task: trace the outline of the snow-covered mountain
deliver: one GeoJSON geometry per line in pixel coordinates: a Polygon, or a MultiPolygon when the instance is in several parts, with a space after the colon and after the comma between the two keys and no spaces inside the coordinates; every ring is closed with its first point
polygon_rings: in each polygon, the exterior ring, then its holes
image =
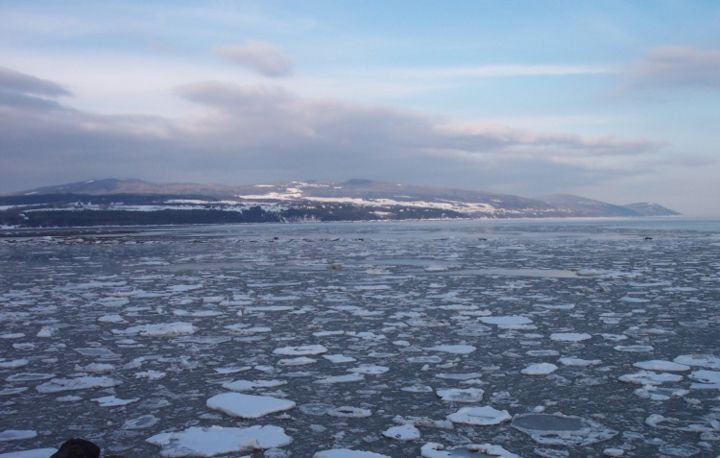
{"type": "Polygon", "coordinates": [[[158,184],[139,180],[102,179],[38,188],[12,195],[0,196],[0,224],[40,225],[101,224],[158,224],[162,223],[288,221],[301,219],[330,220],[408,219],[415,218],[485,218],[643,216],[670,215],[678,213],[655,204],[638,203],[627,206],[616,205],[572,195],[557,195],[534,199],[512,195],[356,179],[340,182],[295,181],[287,183],[232,186],[185,183],[158,184]]]}

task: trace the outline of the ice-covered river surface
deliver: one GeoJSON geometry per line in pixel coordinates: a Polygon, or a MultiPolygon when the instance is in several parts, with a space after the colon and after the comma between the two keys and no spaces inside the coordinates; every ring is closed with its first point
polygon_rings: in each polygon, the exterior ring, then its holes
{"type": "Polygon", "coordinates": [[[126,457],[173,456],[363,457],[616,456],[718,456],[720,448],[720,222],[673,219],[662,221],[569,221],[356,223],[158,228],[106,235],[0,238],[0,453],[56,447],[68,437],[84,437],[126,457]]]}

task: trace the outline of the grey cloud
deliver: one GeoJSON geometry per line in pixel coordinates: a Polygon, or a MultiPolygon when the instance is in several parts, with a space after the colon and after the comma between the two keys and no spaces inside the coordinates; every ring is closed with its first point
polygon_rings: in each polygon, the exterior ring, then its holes
{"type": "Polygon", "coordinates": [[[291,75],[293,67],[293,61],[287,56],[277,47],[269,43],[258,41],[248,41],[241,45],[227,46],[219,48],[216,51],[220,56],[229,61],[242,66],[264,76],[273,77],[281,77],[291,75]]]}
{"type": "Polygon", "coordinates": [[[643,173],[652,166],[658,146],[652,142],[593,139],[564,134],[544,134],[496,128],[464,128],[448,125],[447,121],[420,113],[379,106],[367,106],[335,100],[306,99],[272,86],[242,86],[216,82],[201,82],[177,88],[176,94],[198,105],[198,115],[179,119],[143,116],[103,116],[62,106],[30,108],[22,104],[0,105],[0,191],[23,189],[37,185],[110,176],[131,177],[162,181],[192,181],[242,183],[296,179],[340,180],[358,176],[370,178],[513,192],[558,192],[581,181],[597,184],[616,175],[635,172],[634,165],[641,157],[643,173]]]}
{"type": "Polygon", "coordinates": [[[54,97],[66,95],[70,95],[70,92],[57,83],[47,80],[42,79],[10,69],[4,67],[0,67],[0,90],[13,93],[32,94],[42,96],[54,97]]]}
{"type": "Polygon", "coordinates": [[[667,46],[653,49],[646,55],[631,65],[628,70],[628,88],[633,89],[685,87],[720,89],[720,49],[702,49],[679,46],[667,46]]]}

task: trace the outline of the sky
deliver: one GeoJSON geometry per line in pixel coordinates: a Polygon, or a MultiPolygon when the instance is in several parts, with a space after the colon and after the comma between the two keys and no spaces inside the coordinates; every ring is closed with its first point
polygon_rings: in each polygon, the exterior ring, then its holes
{"type": "Polygon", "coordinates": [[[314,0],[310,1],[0,1],[0,194],[39,186],[103,178],[137,178],[151,181],[238,184],[359,178],[509,193],[531,197],[568,192],[619,204],[640,201],[657,202],[692,216],[720,216],[720,2],[683,0],[553,1],[314,0]]]}

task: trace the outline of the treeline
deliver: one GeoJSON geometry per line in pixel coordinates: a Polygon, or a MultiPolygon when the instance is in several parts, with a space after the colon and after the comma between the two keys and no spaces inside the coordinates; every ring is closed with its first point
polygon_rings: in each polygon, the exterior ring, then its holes
{"type": "Polygon", "coordinates": [[[35,210],[31,211],[14,209],[0,211],[0,225],[37,228],[46,227],[152,225],[255,223],[278,222],[289,222],[313,220],[320,221],[355,221],[385,219],[418,219],[441,218],[460,218],[465,217],[461,213],[436,209],[405,207],[379,208],[342,204],[339,205],[303,206],[277,211],[269,211],[259,206],[251,207],[243,210],[193,209],[182,210],[166,209],[150,211],[100,210],[35,210]]]}

